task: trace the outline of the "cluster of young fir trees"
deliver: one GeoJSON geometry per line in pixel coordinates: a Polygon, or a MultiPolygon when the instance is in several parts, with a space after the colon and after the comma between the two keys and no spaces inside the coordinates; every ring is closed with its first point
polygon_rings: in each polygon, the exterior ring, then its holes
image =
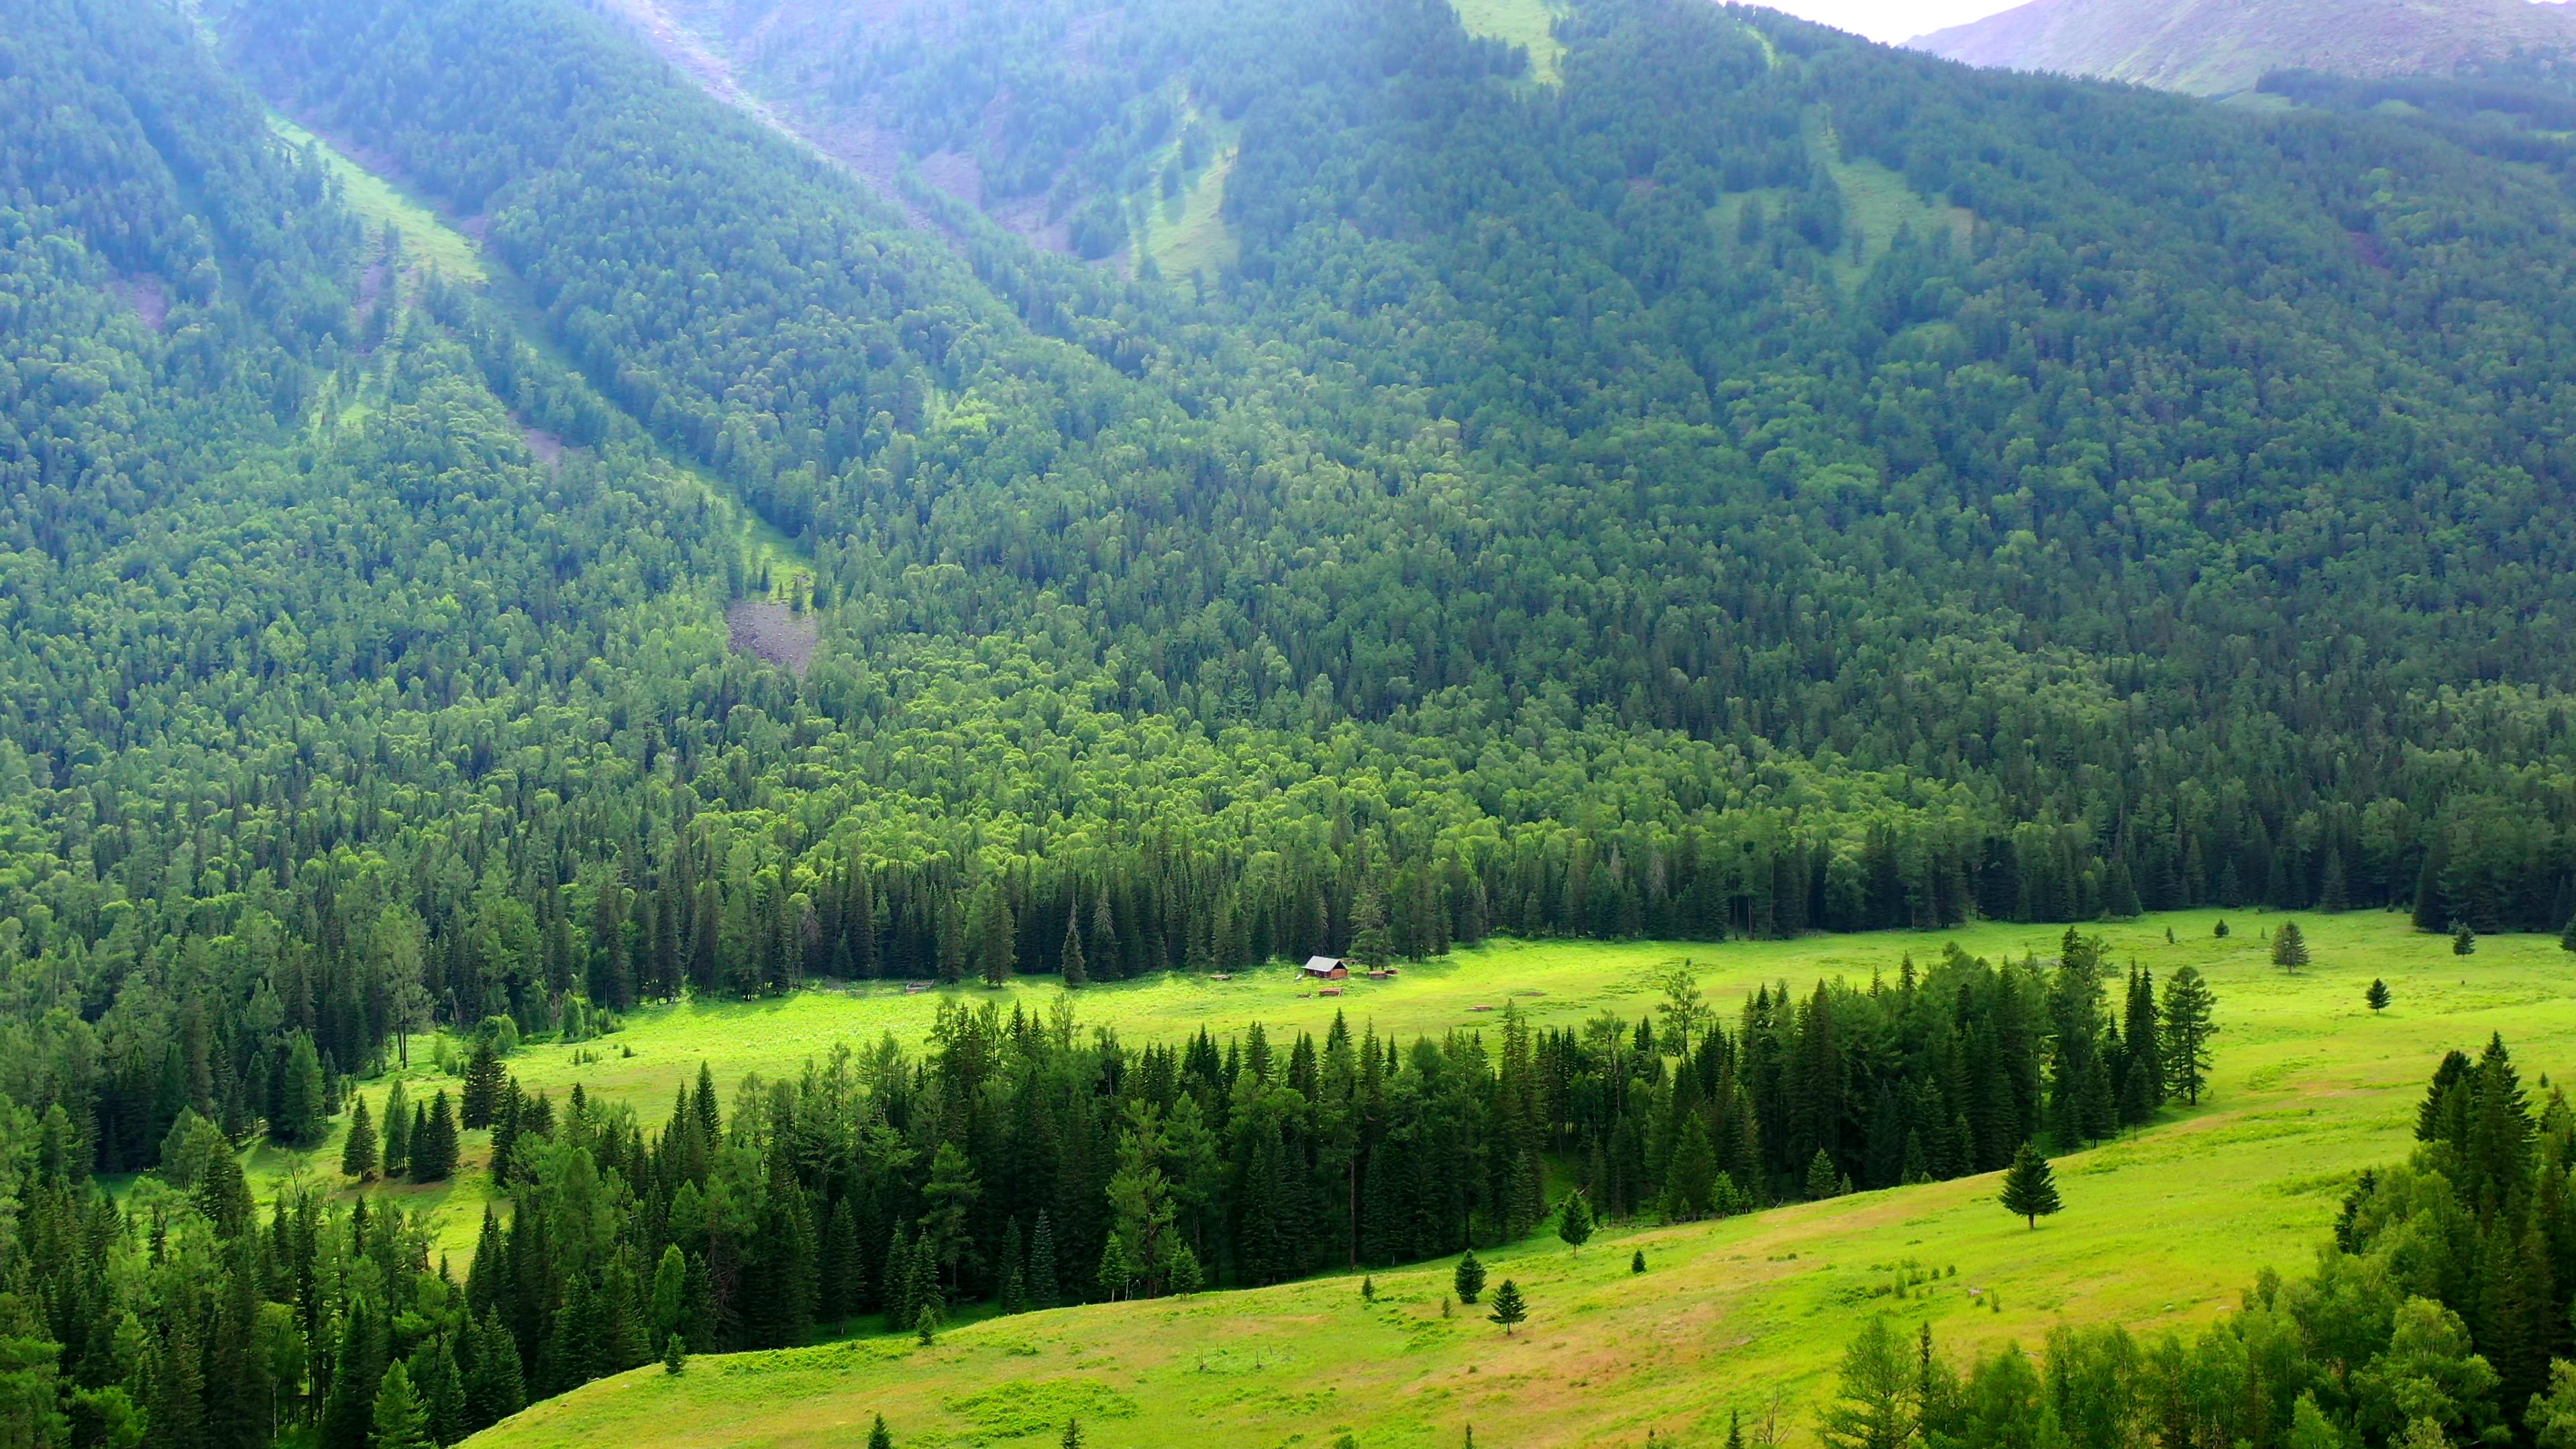
{"type": "Polygon", "coordinates": [[[489,1133],[492,1183],[511,1200],[507,1223],[489,1209],[461,1281],[399,1208],[290,1183],[262,1221],[222,1131],[184,1107],[158,1170],[120,1204],[95,1187],[70,1114],[0,1109],[0,1168],[26,1208],[0,1246],[0,1325],[29,1346],[4,1391],[82,1419],[74,1441],[260,1445],[301,1425],[326,1446],[366,1447],[385,1394],[415,1396],[427,1436],[448,1443],[527,1402],[663,1355],[788,1345],[874,1323],[933,1335],[948,1306],[977,1299],[1020,1308],[1275,1281],[1320,1269],[1405,1262],[1519,1237],[1548,1216],[1540,1163],[1551,1156],[1576,1166],[1565,1230],[1599,1212],[1691,1219],[1780,1200],[1990,1170],[2037,1136],[2068,1147],[2145,1119],[2170,1090],[2196,1094],[2206,1069],[2210,1001],[2187,970],[2164,993],[2132,970],[2122,1019],[2109,1013],[2098,943],[2072,937],[2054,968],[1949,956],[1919,977],[1908,960],[1895,983],[1757,992],[1730,1033],[1679,969],[1653,1017],[1538,1033],[1508,1009],[1497,1030],[1401,1043],[1346,1026],[1275,1045],[1264,1031],[1137,1049],[1077,1028],[1069,1004],[1045,1019],[944,1003],[925,1052],[838,1050],[791,1081],[746,1080],[727,1113],[705,1069],[650,1132],[630,1109],[524,1093],[488,1038],[465,1067],[459,1097],[351,1094],[342,1172],[435,1181],[454,1169],[462,1131],[489,1133]]]}
{"type": "Polygon", "coordinates": [[[2037,1360],[2016,1347],[1983,1356],[1963,1374],[1936,1351],[1928,1325],[1911,1345],[1880,1319],[1845,1355],[1840,1394],[1819,1425],[1833,1449],[2062,1443],[2082,1449],[2241,1444],[2252,1449],[2436,1449],[2444,1445],[2559,1446],[2576,1433],[2576,1362],[2571,1362],[2570,1301],[2576,1294],[2576,1201],[2568,1175],[2576,1160],[2576,1116],[2559,1088],[2535,1108],[2500,1038],[2474,1059],[2455,1050],[2441,1063],[2418,1114],[2418,1148],[2408,1163],[2364,1174],[2344,1199],[2330,1246],[2311,1275],[2289,1282],[2267,1271],[2234,1312],[2194,1336],[2139,1342],[2119,1328],[2054,1330],[2037,1360]]]}

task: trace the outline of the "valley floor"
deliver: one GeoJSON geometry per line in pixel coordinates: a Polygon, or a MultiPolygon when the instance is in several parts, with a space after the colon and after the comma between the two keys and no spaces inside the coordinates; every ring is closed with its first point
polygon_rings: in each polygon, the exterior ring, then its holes
{"type": "MultiPolygon", "coordinates": [[[[1494,1282],[1514,1277],[1531,1302],[1531,1321],[1509,1339],[1473,1309],[1442,1314],[1451,1261],[1375,1274],[1376,1302],[1363,1302],[1355,1275],[1183,1299],[1074,1308],[963,1325],[925,1349],[906,1336],[696,1360],[676,1379],[652,1366],[535,1407],[476,1440],[477,1446],[796,1446],[853,1443],[882,1412],[902,1445],[1051,1443],[1072,1415],[1099,1449],[1167,1443],[1429,1445],[1516,1446],[1722,1442],[1730,1412],[1752,1425],[1776,1409],[1786,1438],[1802,1443],[1844,1342],[1873,1313],[1929,1324],[1953,1353],[2040,1339],[2059,1322],[2190,1330],[2226,1312],[2260,1268],[2304,1269],[2353,1173],[2405,1155],[2415,1103],[2440,1053],[2504,1033],[2532,1081],[2576,1056],[2576,961],[2546,937],[2487,938],[2469,958],[2387,914],[2302,918],[2316,963],[2294,977],[2269,965],[2266,917],[2235,915],[2230,938],[2212,937],[2216,913],[2194,911],[2105,927],[2115,962],[2203,969],[2217,991],[2222,1029],[2213,1094],[2136,1136],[2058,1161],[2067,1211],[2032,1232],[1996,1207],[1992,1177],[1869,1193],[1708,1224],[1610,1227],[1577,1257],[1549,1236],[1487,1254],[1494,1282]],[[2376,1016],[2361,1001],[2372,978],[2388,981],[2395,1004],[2376,1016]]],[[[1712,1003],[1730,1011],[1760,982],[1887,974],[1953,940],[1980,955],[2052,951],[2057,929],[1985,925],[1959,931],[1714,945],[1500,942],[1331,998],[1309,996],[1277,967],[1223,983],[1169,979],[1091,988],[1078,998],[1083,1019],[1140,1040],[1266,1023],[1273,1032],[1323,1028],[1336,1008],[1404,1036],[1484,1023],[1511,992],[1543,1024],[1649,1010],[1662,967],[1689,956],[1712,1003]]],[[[570,1047],[531,1046],[512,1063],[524,1084],[629,1099],[655,1123],[702,1059],[729,1088],[746,1072],[785,1073],[839,1041],[919,1040],[940,995],[881,985],[762,1003],[647,1010],[577,1064],[570,1047]]],[[[451,1189],[450,1242],[469,1243],[482,1188],[471,1172],[451,1189]]],[[[1023,981],[1008,994],[1038,1011],[1057,993],[1052,982],[1023,981]]]]}

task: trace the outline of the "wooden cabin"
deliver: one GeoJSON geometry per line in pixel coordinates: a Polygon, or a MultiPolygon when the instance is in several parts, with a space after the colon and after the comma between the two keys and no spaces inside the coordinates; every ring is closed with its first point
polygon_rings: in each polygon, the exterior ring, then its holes
{"type": "Polygon", "coordinates": [[[1310,957],[1300,969],[1302,978],[1312,980],[1344,980],[1350,975],[1345,959],[1317,955],[1310,957]]]}

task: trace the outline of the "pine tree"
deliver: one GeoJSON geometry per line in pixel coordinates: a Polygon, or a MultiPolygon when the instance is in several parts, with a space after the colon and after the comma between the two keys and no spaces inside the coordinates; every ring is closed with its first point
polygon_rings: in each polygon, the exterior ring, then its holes
{"type": "Polygon", "coordinates": [[[2283,922],[2274,937],[2271,954],[2272,963],[2293,973],[2310,963],[2310,955],[2300,928],[2295,920],[2283,922]]]}
{"type": "Polygon", "coordinates": [[[373,1431],[369,1439],[370,1449],[435,1449],[427,1429],[427,1418],[405,1365],[397,1361],[387,1368],[377,1386],[373,1408],[373,1431]]]}
{"type": "Polygon", "coordinates": [[[917,1342],[924,1346],[934,1345],[942,1320],[941,1312],[936,1303],[926,1301],[921,1304],[916,1312],[914,1331],[917,1342]]]}
{"type": "Polygon", "coordinates": [[[1486,1279],[1486,1270],[1471,1249],[1457,1263],[1453,1278],[1453,1286],[1460,1302],[1473,1305],[1479,1301],[1486,1279]]]}
{"type": "Polygon", "coordinates": [[[2365,1002],[2375,1014],[2384,1011],[2391,1002],[2393,995],[2383,979],[2375,979],[2365,993],[2365,1002]]]}
{"type": "Polygon", "coordinates": [[[676,1375],[684,1372],[687,1360],[687,1348],[684,1334],[673,1332],[666,1336],[662,1359],[665,1374],[676,1375]]]}
{"type": "Polygon", "coordinates": [[[2214,938],[2223,939],[2228,937],[2230,933],[2228,925],[2224,919],[2220,918],[2215,923],[2213,932],[2214,938]]]}
{"type": "Polygon", "coordinates": [[[904,1226],[899,1223],[894,1227],[881,1280],[883,1287],[883,1304],[888,1330],[899,1330],[909,1325],[918,1306],[913,1300],[914,1277],[913,1268],[914,1256],[904,1226]]]}
{"type": "Polygon", "coordinates": [[[1902,1449],[1915,1438],[1914,1378],[1898,1340],[1884,1318],[1873,1318],[1849,1347],[1842,1362],[1836,1399],[1820,1414],[1818,1437],[1830,1449],[1902,1449]]]}
{"type": "Polygon", "coordinates": [[[453,1174],[458,1158],[458,1128],[447,1093],[442,1088],[435,1094],[422,1131],[418,1133],[411,1147],[410,1176],[414,1182],[428,1182],[446,1179],[453,1174]]]}
{"type": "Polygon", "coordinates": [[[857,1204],[846,1200],[829,1211],[820,1266],[818,1290],[820,1315],[841,1329],[860,1302],[863,1272],[856,1232],[857,1204]]]}
{"type": "Polygon", "coordinates": [[[1630,1269],[1632,1275],[1642,1274],[1647,1270],[1645,1257],[1641,1249],[1633,1251],[1630,1269]]]}
{"type": "Polygon", "coordinates": [[[2161,1033],[2161,1050],[2170,1094],[2183,1096],[2194,1107],[2205,1085],[2212,1059],[2210,1039],[2219,1031],[2213,1020],[2215,999],[2196,968],[2187,966],[2177,971],[2167,984],[2161,1033]]]}
{"type": "Polygon", "coordinates": [[[2476,933],[2469,924],[2463,922],[2458,925],[2453,937],[2451,950],[2454,955],[2464,957],[2474,954],[2476,950],[2476,933]]]}
{"type": "Polygon", "coordinates": [[[867,1449],[894,1449],[894,1442],[887,1424],[881,1413],[874,1417],[874,1421],[867,1441],[867,1449]]]}
{"type": "Polygon", "coordinates": [[[341,1170],[344,1175],[363,1181],[373,1178],[377,1168],[377,1139],[364,1096],[358,1095],[352,1108],[351,1121],[341,1161],[341,1170]]]}
{"type": "Polygon", "coordinates": [[[2055,1185],[2052,1166],[2031,1142],[2024,1141],[2004,1177],[2000,1201],[2008,1211],[2026,1218],[2034,1230],[2037,1217],[2056,1214],[2063,1206],[2055,1185]]]}
{"type": "Polygon", "coordinates": [[[1527,1304],[1514,1280],[1506,1278],[1495,1291],[1488,1320],[1504,1327],[1507,1337],[1511,1335],[1513,1327],[1527,1319],[1527,1304]]]}
{"type": "Polygon", "coordinates": [[[1085,1440],[1077,1419],[1069,1416],[1059,1441],[1059,1449],[1083,1449],[1085,1440]]]}
{"type": "Polygon", "coordinates": [[[2345,869],[2339,847],[2330,845],[2321,874],[2319,908],[2329,914],[2340,913],[2350,909],[2349,892],[2345,869]]]}
{"type": "Polygon", "coordinates": [[[1580,1189],[1567,1194],[1559,1212],[1558,1236],[1579,1255],[1580,1248],[1594,1235],[1595,1222],[1585,1194],[1580,1189]]]}

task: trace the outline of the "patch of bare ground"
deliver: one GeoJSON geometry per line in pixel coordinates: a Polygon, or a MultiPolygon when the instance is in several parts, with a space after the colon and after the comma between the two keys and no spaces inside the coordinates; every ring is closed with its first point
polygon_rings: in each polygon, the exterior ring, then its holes
{"type": "Polygon", "coordinates": [[[567,446],[561,437],[546,430],[518,421],[524,443],[541,464],[551,470],[558,468],[567,446]]]}
{"type": "Polygon", "coordinates": [[[163,330],[169,308],[168,295],[163,283],[157,276],[143,274],[120,279],[117,286],[127,303],[146,327],[156,332],[163,330]]]}
{"type": "Polygon", "coordinates": [[[730,605],[726,612],[731,648],[753,655],[801,677],[807,670],[819,643],[820,621],[814,614],[795,611],[785,605],[762,599],[742,599],[730,605]]]}

